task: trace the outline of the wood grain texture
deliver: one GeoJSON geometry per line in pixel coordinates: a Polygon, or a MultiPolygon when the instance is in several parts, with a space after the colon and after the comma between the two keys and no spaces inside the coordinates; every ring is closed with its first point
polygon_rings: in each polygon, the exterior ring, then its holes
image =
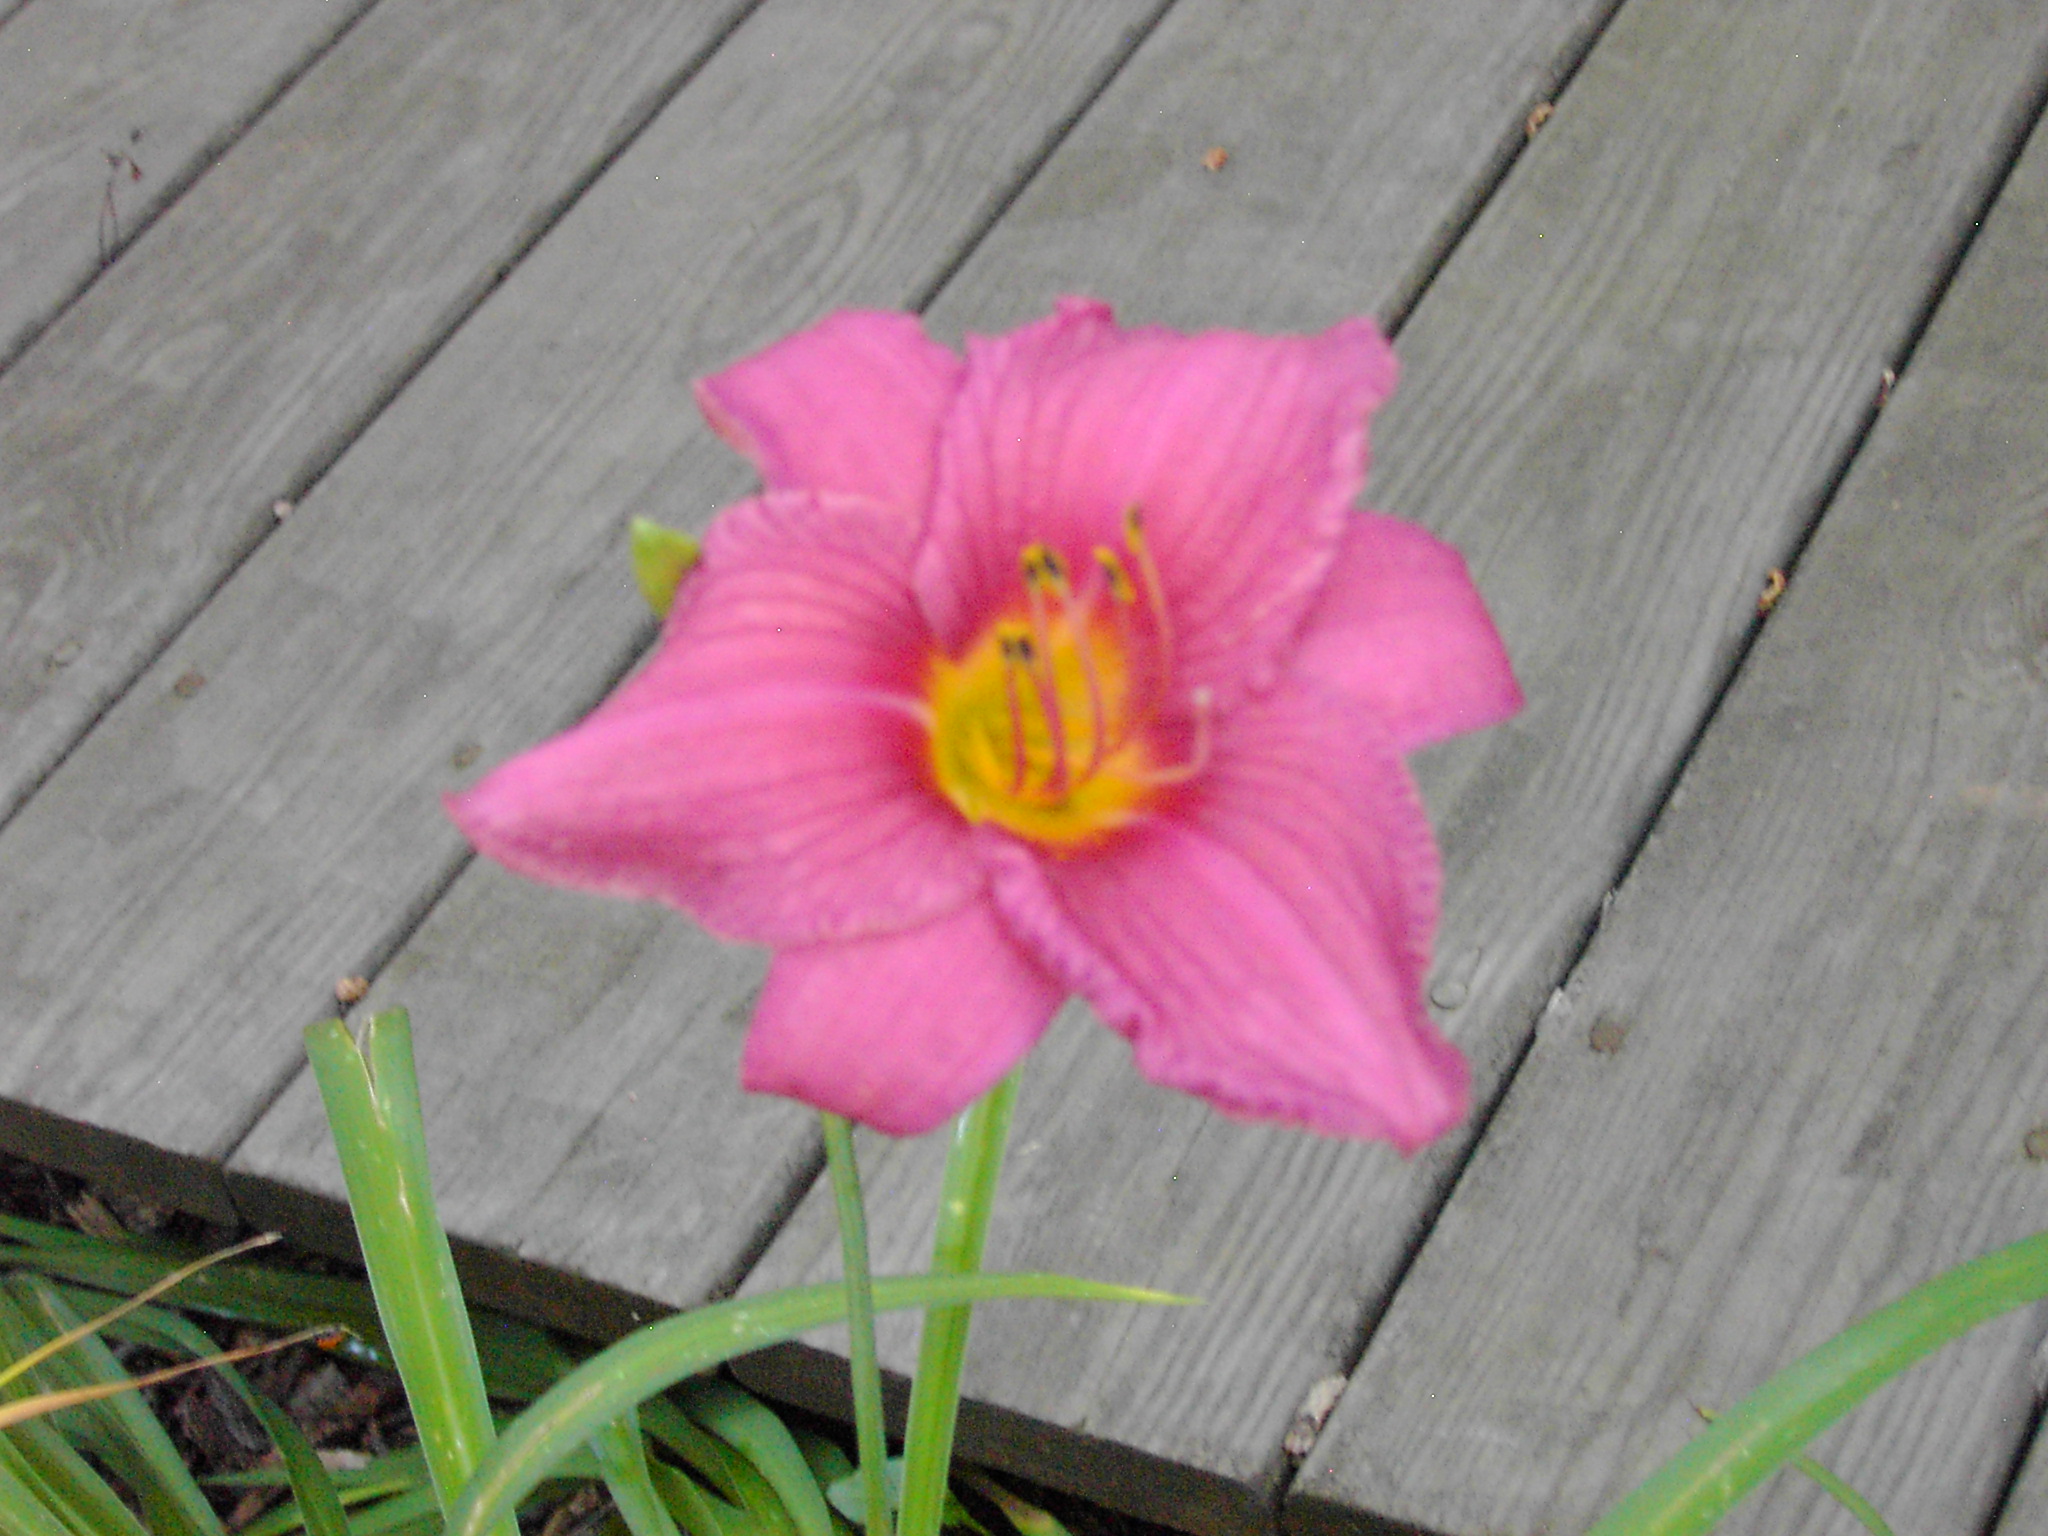
{"type": "MultiPolygon", "coordinates": [[[[275,524],[274,503],[297,498],[744,6],[741,0],[641,4],[628,0],[388,0],[336,47],[5,375],[0,375],[0,816],[10,812],[275,524]]],[[[0,248],[20,254],[11,225],[0,248]]]]}
{"type": "Polygon", "coordinates": [[[1554,94],[1612,11],[1614,0],[1521,0],[1493,5],[1330,4],[1325,0],[1182,0],[930,312],[941,333],[1002,330],[1041,316],[1054,296],[1083,291],[1114,303],[1123,317],[1195,330],[1223,325],[1259,330],[1316,329],[1364,311],[1398,317],[1525,140],[1528,111],[1554,94]],[[1202,164],[1212,146],[1229,156],[1216,172],[1202,164]]]}
{"type": "MultiPolygon", "coordinates": [[[[1122,294],[1151,315],[1178,303],[1188,324],[1211,302],[1232,306],[1209,320],[1316,325],[1397,295],[1467,202],[1598,13],[1595,7],[1542,0],[1506,10],[1438,8],[1429,19],[1400,6],[1349,20],[1312,4],[1266,9],[1253,29],[1229,5],[1183,7],[1148,41],[972,262],[973,309],[946,298],[937,324],[1005,325],[1004,302],[1035,315],[1067,287],[1122,294]],[[1283,118],[1270,152],[1295,157],[1298,196],[1237,195],[1198,164],[1209,136],[1234,130],[1202,116],[1221,107],[1249,135],[1264,102],[1283,118]],[[1298,264],[1327,276],[1276,299],[1262,283],[1271,247],[1285,240],[1298,264]],[[1325,62],[1358,32],[1383,36],[1407,69],[1366,50],[1345,70],[1326,70],[1325,62]],[[1202,260],[1171,276],[1146,276],[1157,258],[1193,241],[1202,260]],[[1064,240],[1066,270],[1053,263],[1053,239],[1064,240]]],[[[623,952],[644,943],[645,914],[600,901],[570,902],[475,870],[463,877],[372,993],[371,1004],[413,1004],[432,1121],[447,1146],[441,1210],[457,1234],[671,1306],[700,1299],[737,1244],[749,1246],[771,1194],[734,1200],[725,1228],[708,1230],[662,1214],[718,1188],[726,1167],[690,1150],[718,1129],[776,1168],[809,1169],[816,1145],[802,1116],[781,1126],[779,1140],[741,1116],[731,1067],[687,1071],[640,1096],[667,1104],[665,1132],[620,1109],[614,1077],[551,1073],[545,1128],[515,1163],[493,1150],[505,1122],[496,1100],[534,1091],[505,1072],[562,1037],[589,1038],[588,1012],[619,1019],[625,1059],[657,1061],[673,1027],[647,998],[672,998],[695,1019],[747,1006],[738,972],[729,983],[688,945],[633,962],[630,1001],[617,1001],[601,967],[579,991],[546,980],[562,954],[623,952]],[[488,996],[515,998],[530,975],[535,996],[485,1009],[494,1017],[468,1026],[474,975],[502,969],[507,979],[488,996]],[[486,958],[468,962],[440,934],[444,921],[476,936],[486,958]],[[636,1171],[607,1150],[641,1133],[653,1136],[636,1171]],[[689,1230],[706,1252],[679,1260],[677,1230],[689,1230]],[[585,1229],[608,1232],[610,1243],[593,1245],[585,1229]],[[479,1060],[474,1029],[489,1031],[479,1060]]],[[[260,1124],[232,1162],[237,1201],[256,1219],[306,1227],[318,1215],[301,1192],[338,1191],[310,1084],[300,1082],[260,1124]]],[[[1068,1448],[1065,1480],[1102,1497],[1134,1463],[1123,1449],[1079,1465],[1068,1448]]],[[[601,1325],[573,1276],[527,1304],[586,1330],[601,1325]]],[[[736,469],[723,452],[681,468],[698,486],[730,484],[736,469]]],[[[527,693],[554,686],[545,675],[519,685],[527,693]]],[[[793,172],[769,160],[771,186],[793,172]]],[[[763,41],[752,52],[756,67],[776,46],[763,41]]]]}
{"type": "MultiPolygon", "coordinates": [[[[2048,1438],[2038,1435],[2000,1519],[1990,1536],[2029,1536],[2048,1528],[2048,1438]]],[[[2040,1381],[2039,1366],[2037,1361],[2035,1380],[2040,1381]]]]}
{"type": "MultiPolygon", "coordinates": [[[[739,1046],[764,967],[761,954],[717,943],[693,925],[649,904],[607,903],[528,884],[490,864],[474,864],[382,972],[363,1008],[405,1007],[412,1013],[440,1215],[459,1239],[458,1260],[470,1291],[587,1337],[619,1333],[651,1311],[699,1302],[730,1289],[823,1159],[812,1114],[790,1103],[737,1092],[739,1046]]],[[[311,1081],[301,1079],[256,1129],[231,1165],[235,1203],[253,1225],[291,1230],[334,1251],[352,1251],[338,1166],[311,1081]]]]}
{"type": "Polygon", "coordinates": [[[65,0],[12,13],[0,7],[0,103],[0,291],[0,367],[179,191],[240,135],[268,100],[374,0],[65,0]]]}
{"type": "MultiPolygon", "coordinates": [[[[603,393],[674,457],[632,500],[604,500],[584,609],[557,610],[550,623],[600,638],[615,670],[632,651],[638,600],[629,595],[621,532],[627,512],[674,513],[696,521],[745,489],[747,472],[700,424],[684,387],[693,375],[836,302],[902,305],[935,278],[1037,139],[1151,18],[1139,7],[1040,5],[1031,11],[901,5],[858,44],[845,18],[786,4],[756,18],[656,129],[666,149],[648,152],[625,187],[630,203],[593,221],[532,314],[564,306],[560,286],[587,282],[610,259],[591,249],[636,223],[656,281],[678,289],[644,299],[636,288],[596,306],[616,312],[573,387],[603,393]],[[599,382],[641,311],[672,315],[650,361],[633,376],[599,382]],[[647,190],[655,178],[690,177],[672,204],[647,190]],[[708,163],[701,146],[729,140],[726,159],[708,163]]],[[[584,1334],[613,1332],[651,1306],[693,1305],[733,1285],[817,1169],[820,1148],[808,1113],[737,1092],[737,1046],[759,984],[759,956],[723,950],[683,918],[642,906],[560,895],[482,866],[467,870],[392,961],[364,1005],[413,1008],[421,1074],[437,1151],[437,1199],[479,1293],[584,1334]],[[535,1123],[507,1119],[507,1102],[537,1096],[547,1105],[535,1123]]],[[[297,1080],[234,1153],[235,1203],[253,1219],[344,1248],[341,1185],[310,1078],[297,1080]]],[[[556,712],[505,733],[495,755],[563,722],[604,676],[587,659],[559,657],[545,627],[505,666],[526,707],[556,712]],[[581,665],[570,692],[560,683],[564,664],[581,665]]],[[[487,355],[460,387],[495,389],[487,355]]],[[[549,580],[548,565],[523,556],[528,582],[549,580]]],[[[570,294],[563,323],[586,309],[580,287],[570,294]]]]}
{"type": "MultiPolygon", "coordinates": [[[[631,431],[670,455],[623,494],[603,483],[603,463],[529,470],[517,507],[572,505],[589,542],[566,556],[527,551],[513,557],[529,587],[581,563],[589,589],[556,606],[497,667],[528,719],[494,735],[493,757],[561,724],[604,683],[644,635],[619,536],[632,510],[699,519],[745,489],[745,467],[699,425],[686,381],[837,301],[901,305],[928,286],[1035,144],[1118,57],[1144,8],[896,6],[878,33],[818,6],[782,5],[755,17],[620,168],[618,202],[560,232],[578,241],[526,304],[521,332],[493,344],[509,354],[547,356],[583,315],[609,316],[556,398],[600,395],[608,432],[631,431]],[[585,289],[629,229],[648,276],[591,299],[585,289]],[[666,332],[642,342],[640,315],[665,315],[666,332]],[[613,371],[622,349],[635,359],[622,378],[613,371]]],[[[737,1090],[737,1045],[762,973],[759,956],[721,949],[680,916],[633,904],[559,895],[480,865],[465,871],[386,969],[364,1006],[410,1006],[435,1147],[439,1206],[480,1293],[585,1334],[613,1332],[649,1306],[686,1307],[732,1286],[815,1172],[821,1155],[812,1116],[785,1103],[745,1099],[737,1090]],[[544,1108],[531,1122],[507,1106],[539,1098],[544,1108]]],[[[234,1200],[251,1217],[342,1248],[350,1241],[336,1221],[341,1185],[311,1079],[301,1077],[240,1145],[230,1164],[234,1200]]],[[[454,386],[488,406],[502,363],[486,349],[454,386]]],[[[427,414],[407,452],[430,462],[439,418],[427,414]]]]}
{"type": "MultiPolygon", "coordinates": [[[[697,422],[689,379],[834,302],[897,303],[942,271],[1148,12],[1136,4],[949,5],[903,0],[885,10],[784,2],[757,12],[450,341],[51,776],[0,837],[0,887],[7,905],[0,976],[8,1048],[0,1085],[18,1113],[129,1134],[161,1149],[155,1165],[135,1168],[190,1204],[226,1203],[217,1163],[303,1064],[298,1028],[330,1010],[337,977],[375,971],[467,858],[437,794],[574,718],[621,672],[651,627],[632,592],[623,534],[632,512],[696,521],[744,488],[744,467],[697,422]]],[[[504,1154],[487,1141],[469,1154],[495,1164],[504,1154]]]]}
{"type": "MultiPolygon", "coordinates": [[[[1501,622],[1532,703],[1516,723],[1428,756],[1420,773],[1446,848],[1449,896],[1431,997],[1474,1063],[1481,1099],[1499,1087],[1732,661],[1767,569],[1783,560],[1867,417],[1884,363],[1897,355],[2007,153],[2048,44],[2043,16],[2029,5],[1701,6],[1642,0],[1621,12],[1522,161],[1431,286],[1402,336],[1404,388],[1375,425],[1374,504],[1420,518],[1464,547],[1501,622]]],[[[1112,1491],[1173,1522],[1263,1519],[1286,1471],[1281,1439],[1314,1382],[1345,1370],[1466,1149],[1460,1137],[1405,1166],[1387,1151],[1235,1126],[1135,1082],[1123,1046],[1102,1031],[1064,1030],[1032,1062],[1019,1106],[1018,1155],[997,1215],[989,1262],[1138,1280],[1206,1298],[1192,1313],[990,1311],[977,1321],[964,1434],[972,1452],[1058,1479],[1061,1460],[1119,1446],[1180,1473],[1168,1494],[1146,1483],[1112,1491]]],[[[871,1146],[879,1264],[921,1263],[939,1147],[871,1146]]],[[[828,1272],[829,1215],[815,1192],[749,1285],[828,1272]]],[[[1015,312],[1002,278],[984,300],[977,258],[936,308],[942,318],[1015,312]]],[[[830,1370],[794,1352],[758,1365],[754,1380],[822,1397],[830,1370]]],[[[1106,213],[1119,238],[1075,245],[1074,271],[1134,237],[1106,213]]],[[[908,1334],[895,1329],[885,1349],[892,1367],[908,1365],[908,1334]]],[[[1028,227],[1036,187],[1008,221],[1028,227]]]]}
{"type": "MultiPolygon", "coordinates": [[[[1532,1052],[1297,1484],[1290,1509],[1302,1529],[1364,1528],[1367,1514],[1461,1536],[1579,1530],[1700,1429],[1695,1407],[1725,1407],[1852,1320],[1945,1268],[2038,1230],[2048,1207],[2048,1165],[2026,1154],[2027,1131],[2048,1119],[2048,534],[2048,137],[2038,133],[1842,491],[1571,982],[1544,1013],[1532,1052]]],[[[1916,1368],[1815,1444],[1815,1453],[1906,1531],[1983,1530],[2031,1424],[2044,1315],[2038,1307],[1983,1327],[1916,1368]]],[[[1847,1517],[1812,1483],[1780,1477],[1717,1528],[1732,1535],[1841,1532],[1847,1517]]]]}

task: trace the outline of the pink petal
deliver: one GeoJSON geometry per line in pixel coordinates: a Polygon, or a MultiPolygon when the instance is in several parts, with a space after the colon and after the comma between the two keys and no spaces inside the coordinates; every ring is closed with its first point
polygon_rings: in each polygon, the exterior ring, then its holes
{"type": "Polygon", "coordinates": [[[1521,707],[1522,697],[1498,633],[1458,551],[1410,523],[1369,512],[1350,518],[1319,598],[1302,629],[1289,667],[1312,684],[1358,699],[1379,715],[1403,753],[1507,719],[1521,707]]]}
{"type": "Polygon", "coordinates": [[[1389,1140],[1408,1153],[1452,1127],[1465,1111],[1468,1068],[1426,1015],[1421,992],[1436,911],[1438,864],[1418,797],[1392,745],[1357,704],[1285,686],[1219,725],[1212,763],[1197,789],[1154,821],[1085,856],[1045,858],[1013,841],[993,865],[993,895],[1019,941],[1133,1041],[1138,1066],[1151,1079],[1201,1096],[1230,1114],[1295,1123],[1331,1135],[1389,1140]]]}
{"type": "Polygon", "coordinates": [[[696,384],[697,399],[714,430],[757,465],[766,490],[815,489],[866,495],[921,526],[929,499],[939,422],[957,389],[962,367],[958,356],[927,338],[916,315],[842,310],[696,384]]]}
{"type": "Polygon", "coordinates": [[[784,494],[739,505],[715,524],[652,661],[583,724],[502,766],[449,808],[479,850],[525,875],[580,888],[667,900],[724,935],[767,943],[809,943],[899,929],[954,911],[985,883],[965,825],[928,783],[926,730],[909,689],[930,647],[902,579],[911,534],[872,503],[784,494]]]}
{"type": "Polygon", "coordinates": [[[729,690],[598,717],[508,762],[464,795],[449,798],[449,811],[479,851],[521,874],[574,888],[669,901],[724,937],[777,945],[821,942],[899,929],[949,912],[983,884],[963,822],[926,786],[921,771],[925,730],[891,701],[843,689],[772,686],[750,691],[729,690]]]}
{"type": "Polygon", "coordinates": [[[744,501],[723,512],[705,534],[700,564],[684,579],[659,646],[647,663],[602,707],[606,713],[666,702],[682,694],[717,688],[750,688],[769,681],[810,685],[837,683],[920,699],[934,643],[907,584],[917,534],[890,510],[866,498],[786,491],[744,501]]]}
{"type": "Polygon", "coordinates": [[[899,1136],[932,1130],[994,1086],[1037,1042],[1064,997],[1063,989],[1011,943],[986,902],[978,899],[927,925],[889,936],[782,951],[773,962],[747,1039],[741,1071],[748,1090],[786,1095],[899,1136]]]}
{"type": "Polygon", "coordinates": [[[1260,686],[1322,580],[1367,465],[1366,417],[1393,389],[1394,355],[1369,321],[1348,321],[1318,336],[1269,337],[1222,331],[1187,336],[1158,327],[1119,331],[1105,306],[1068,299],[1050,319],[1000,338],[969,338],[967,376],[943,430],[930,534],[914,572],[918,595],[942,643],[955,652],[1019,590],[1019,553],[1029,541],[1045,541],[1083,571],[1097,545],[1121,551],[1124,509],[1140,506],[1177,635],[1177,676],[1188,684],[1207,683],[1225,700],[1243,683],[1260,686]]]}

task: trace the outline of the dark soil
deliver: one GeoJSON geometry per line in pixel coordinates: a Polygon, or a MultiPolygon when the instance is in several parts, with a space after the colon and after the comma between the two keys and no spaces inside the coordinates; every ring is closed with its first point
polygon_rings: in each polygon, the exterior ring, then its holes
{"type": "MultiPolygon", "coordinates": [[[[316,1447],[342,1462],[409,1444],[415,1437],[397,1379],[305,1343],[245,1362],[239,1369],[254,1387],[287,1410],[316,1447]]],[[[0,1153],[0,1210],[42,1222],[76,1228],[100,1237],[156,1236],[202,1251],[215,1251],[251,1235],[87,1186],[78,1179],[0,1153]]],[[[244,1404],[209,1371],[143,1390],[194,1474],[200,1476],[246,1471],[275,1459],[268,1436],[244,1404]]],[[[227,1490],[212,1497],[230,1532],[252,1521],[278,1500],[274,1495],[227,1490]]],[[[347,1273],[345,1266],[280,1245],[264,1251],[262,1263],[326,1274],[347,1273]]],[[[194,1319],[224,1349],[262,1344],[269,1335],[198,1315],[194,1319]]],[[[177,1362],[144,1349],[116,1344],[114,1353],[133,1375],[177,1362]]],[[[552,1527],[547,1536],[568,1536],[575,1527],[552,1527]]]]}
{"type": "MultiPolygon", "coordinates": [[[[288,1411],[316,1448],[341,1463],[410,1444],[416,1437],[397,1377],[304,1343],[244,1363],[240,1369],[253,1386],[288,1411]]],[[[217,1251],[253,1234],[90,1187],[83,1180],[0,1153],[0,1211],[105,1237],[157,1236],[203,1252],[217,1251]]],[[[244,1471],[275,1461],[268,1437],[246,1408],[211,1372],[201,1372],[145,1392],[155,1412],[197,1477],[244,1471]]],[[[1053,1513],[1073,1536],[1177,1536],[1170,1532],[1055,1492],[1028,1487],[1006,1478],[1021,1495],[1053,1513]]],[[[605,1522],[609,1505],[601,1490],[592,1486],[521,1521],[524,1536],[588,1536],[605,1522]]],[[[334,1259],[280,1244],[262,1251],[257,1263],[327,1275],[361,1273],[334,1259]]],[[[276,1495],[230,1491],[210,1495],[231,1533],[257,1518],[277,1501],[276,1495]]],[[[200,1316],[195,1319],[224,1349],[266,1342],[266,1334],[200,1316]]],[[[116,1346],[117,1358],[133,1374],[176,1362],[139,1348],[116,1346]]],[[[787,1410],[778,1410],[848,1444],[843,1427],[787,1410]]],[[[990,1510],[976,1509],[990,1533],[1005,1533],[1008,1525],[990,1510]]]]}

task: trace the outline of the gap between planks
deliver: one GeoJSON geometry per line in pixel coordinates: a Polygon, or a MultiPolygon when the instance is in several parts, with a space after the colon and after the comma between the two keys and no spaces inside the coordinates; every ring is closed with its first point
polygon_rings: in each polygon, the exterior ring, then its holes
{"type": "MultiPolygon", "coordinates": [[[[1748,632],[1764,573],[1796,534],[1861,429],[1885,359],[1896,356],[2007,153],[1998,128],[2033,91],[2034,19],[2007,15],[2003,38],[1918,17],[1903,46],[1884,46],[1900,16],[1884,6],[1795,20],[1765,7],[1709,14],[1640,1],[1620,14],[1528,154],[1440,273],[1403,336],[1409,380],[1379,422],[1375,504],[1418,515],[1465,547],[1532,685],[1529,716],[1423,765],[1453,870],[1438,983],[1487,1089],[1500,1084],[1748,632]],[[1870,175],[1929,114],[1896,112],[1904,99],[1949,104],[1904,177],[1870,175]],[[1827,135],[1807,132],[1811,112],[1840,107],[1827,135]],[[1863,201],[1819,195],[1844,183],[1871,190],[1863,201]]],[[[1400,1170],[1358,1149],[1306,1151],[1280,1136],[1217,1125],[1130,1084],[1120,1047],[1077,1031],[1041,1050],[1019,1109],[1020,1175],[1006,1188],[992,1263],[1074,1269],[1211,1296],[1211,1308],[1171,1320],[989,1314],[969,1383],[978,1398],[1033,1428],[1034,1442],[976,1445],[1013,1464],[1054,1455],[1042,1442],[1085,1432],[1236,1486],[1248,1513],[1267,1508],[1286,1472],[1278,1445],[1310,1384],[1336,1369],[1455,1172],[1457,1145],[1400,1170]],[[1274,1247],[1272,1207],[1291,1207],[1302,1232],[1274,1247]],[[1120,1168],[1117,1190],[1077,1201],[1106,1165],[1120,1168]]],[[[871,1151],[893,1203],[877,1221],[876,1248],[892,1266],[919,1262],[937,1151],[890,1145],[871,1151]]],[[[831,1265],[829,1222],[815,1194],[752,1285],[815,1277],[831,1265]]],[[[970,268],[950,299],[986,312],[970,268]]],[[[900,1369],[910,1349],[900,1329],[889,1346],[900,1369]]],[[[1028,195],[1011,227],[1032,230],[1028,195]]]]}

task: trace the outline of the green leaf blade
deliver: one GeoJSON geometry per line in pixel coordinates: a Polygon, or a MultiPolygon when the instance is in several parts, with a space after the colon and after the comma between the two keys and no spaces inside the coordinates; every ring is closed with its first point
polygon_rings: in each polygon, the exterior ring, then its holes
{"type": "MultiPolygon", "coordinates": [[[[897,1520],[898,1536],[938,1536],[943,1521],[963,1368],[972,1312],[968,1305],[928,1309],[912,1386],[905,1433],[904,1480],[897,1520]]],[[[1013,1072],[958,1118],[944,1174],[932,1261],[934,1274],[969,1274],[980,1268],[1014,1106],[1018,1074],[1013,1072]]]]}
{"type": "Polygon", "coordinates": [[[2048,1231],[1940,1274],[1843,1331],[1774,1377],[1699,1435],[1591,1528],[1586,1536],[1702,1536],[1755,1487],[1798,1454],[1807,1443],[1893,1376],[1937,1348],[1993,1317],[2048,1297],[2048,1231]]]}
{"type": "Polygon", "coordinates": [[[300,1518],[308,1536],[351,1536],[349,1519],[338,1489],[309,1441],[288,1415],[265,1397],[252,1393],[248,1402],[277,1449],[293,1493],[300,1518]]]}
{"type": "MultiPolygon", "coordinates": [[[[162,1426],[136,1392],[124,1392],[72,1410],[75,1431],[140,1501],[148,1527],[159,1536],[225,1536],[220,1521],[162,1426]]],[[[101,1339],[87,1334],[39,1368],[39,1373],[52,1388],[127,1383],[130,1379],[101,1339]]],[[[53,1337],[80,1327],[82,1320],[64,1304],[47,1279],[16,1273],[0,1283],[13,1307],[39,1331],[53,1337]]]]}
{"type": "Polygon", "coordinates": [[[589,1441],[615,1507],[632,1536],[681,1536],[655,1487],[636,1413],[630,1409],[597,1429],[589,1441]]]}
{"type": "MultiPolygon", "coordinates": [[[[338,1018],[306,1030],[307,1049],[343,1168],[349,1199],[381,1323],[391,1345],[437,1493],[445,1510],[492,1443],[495,1434],[474,1341],[447,1239],[435,1213],[407,1015],[395,1010],[371,1016],[360,1047],[338,1018]]],[[[517,1536],[510,1524],[503,1525],[504,1536],[517,1536]]]]}
{"type": "Polygon", "coordinates": [[[794,1536],[833,1536],[829,1509],[794,1438],[778,1415],[741,1390],[715,1378],[697,1378],[681,1383],[675,1391],[687,1414],[742,1455],[767,1485],[794,1536]]]}
{"type": "MultiPolygon", "coordinates": [[[[588,1439],[597,1426],[690,1375],[845,1317],[844,1288],[836,1283],[713,1304],[644,1328],[577,1367],[508,1427],[449,1512],[449,1536],[478,1536],[506,1515],[555,1462],[588,1439]]],[[[1021,1297],[1186,1305],[1186,1299],[1134,1288],[1048,1275],[973,1275],[882,1279],[875,1283],[876,1311],[1021,1297]]]]}

